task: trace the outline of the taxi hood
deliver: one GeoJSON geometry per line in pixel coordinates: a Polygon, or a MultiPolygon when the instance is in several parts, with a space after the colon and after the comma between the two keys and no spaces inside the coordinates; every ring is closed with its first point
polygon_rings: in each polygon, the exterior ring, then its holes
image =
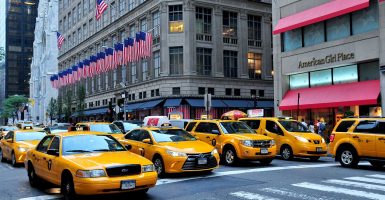
{"type": "Polygon", "coordinates": [[[144,165],[153,164],[145,158],[135,154],[128,151],[117,151],[115,152],[104,152],[88,153],[69,155],[64,155],[63,158],[75,165],[80,169],[103,169],[107,167],[115,166],[120,165],[137,164],[144,165]]]}
{"type": "Polygon", "coordinates": [[[158,143],[157,145],[161,146],[170,150],[180,152],[193,154],[196,153],[207,153],[211,152],[214,148],[214,147],[204,142],[198,140],[196,141],[192,141],[172,142],[166,142],[158,143]]]}
{"type": "Polygon", "coordinates": [[[32,140],[30,141],[18,141],[17,143],[19,146],[24,147],[32,148],[36,146],[37,146],[37,144],[41,141],[39,140],[32,140]]]}
{"type": "Polygon", "coordinates": [[[314,133],[306,132],[290,132],[293,136],[297,136],[305,138],[309,140],[322,140],[322,137],[319,135],[314,133]]]}
{"type": "Polygon", "coordinates": [[[258,134],[224,134],[227,136],[233,137],[234,139],[243,140],[272,140],[272,138],[262,135],[258,134]]]}

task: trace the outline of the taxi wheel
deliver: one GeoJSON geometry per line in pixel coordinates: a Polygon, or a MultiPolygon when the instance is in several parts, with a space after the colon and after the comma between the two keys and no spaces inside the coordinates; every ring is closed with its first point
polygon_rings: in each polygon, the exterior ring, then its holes
{"type": "Polygon", "coordinates": [[[32,165],[33,164],[29,164],[28,169],[28,176],[29,182],[32,188],[33,187],[38,187],[39,183],[39,178],[38,178],[32,165]]]}
{"type": "Polygon", "coordinates": [[[385,161],[369,161],[371,165],[375,168],[381,168],[385,165],[385,161]]]}
{"type": "Polygon", "coordinates": [[[6,162],[6,159],[4,158],[2,149],[0,147],[0,156],[1,162],[6,162]]]}
{"type": "Polygon", "coordinates": [[[138,195],[143,195],[147,193],[149,190],[149,188],[145,188],[147,189],[144,189],[136,191],[136,193],[140,194],[138,195]]]}
{"type": "Polygon", "coordinates": [[[72,180],[73,179],[69,177],[67,178],[66,178],[62,181],[61,190],[62,195],[64,200],[75,200],[76,198],[76,194],[74,189],[74,185],[72,180]]]}
{"type": "Polygon", "coordinates": [[[237,155],[234,149],[235,148],[230,147],[228,148],[226,148],[223,155],[223,159],[226,165],[234,165],[236,162],[238,158],[237,159],[237,155]]]}
{"type": "Polygon", "coordinates": [[[18,164],[17,163],[16,158],[14,152],[12,152],[11,161],[11,163],[13,167],[17,167],[18,164]]]}
{"type": "Polygon", "coordinates": [[[314,157],[310,157],[309,159],[312,161],[317,161],[321,158],[318,156],[314,157]]]}
{"type": "Polygon", "coordinates": [[[293,152],[291,147],[287,145],[286,145],[282,147],[281,150],[281,155],[284,160],[292,160],[293,158],[293,152]]]}
{"type": "Polygon", "coordinates": [[[274,160],[272,159],[265,159],[258,161],[262,164],[260,165],[266,166],[270,164],[272,164],[270,163],[274,160]]]}
{"type": "Polygon", "coordinates": [[[338,158],[341,165],[341,166],[345,167],[349,167],[352,168],[357,166],[359,161],[358,155],[357,155],[356,151],[352,148],[344,148],[340,150],[339,150],[337,158],[338,158]]]}
{"type": "Polygon", "coordinates": [[[156,171],[159,177],[160,177],[164,176],[165,172],[163,161],[161,157],[160,156],[156,156],[153,160],[153,161],[155,168],[156,171]]]}

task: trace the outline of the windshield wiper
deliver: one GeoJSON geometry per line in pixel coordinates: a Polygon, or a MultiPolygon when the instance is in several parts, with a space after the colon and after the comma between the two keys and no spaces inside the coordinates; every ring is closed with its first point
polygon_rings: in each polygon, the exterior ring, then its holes
{"type": "Polygon", "coordinates": [[[116,150],[104,149],[97,149],[95,150],[92,151],[114,151],[116,150]]]}
{"type": "Polygon", "coordinates": [[[92,151],[84,150],[69,150],[65,152],[72,152],[85,153],[90,152],[92,151]]]}

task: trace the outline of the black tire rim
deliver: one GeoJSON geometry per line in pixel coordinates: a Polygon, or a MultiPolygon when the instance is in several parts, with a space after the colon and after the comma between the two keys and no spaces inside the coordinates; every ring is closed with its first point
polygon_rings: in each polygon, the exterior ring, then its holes
{"type": "Polygon", "coordinates": [[[282,157],[286,160],[290,159],[291,157],[291,152],[290,148],[286,147],[285,147],[282,152],[282,157]]]}
{"type": "Polygon", "coordinates": [[[158,175],[162,174],[163,170],[163,165],[161,160],[159,159],[161,158],[156,158],[154,162],[155,168],[158,175]]]}
{"type": "Polygon", "coordinates": [[[351,165],[353,163],[354,157],[353,153],[349,150],[344,150],[341,154],[341,155],[340,159],[343,164],[347,165],[351,165]]]}
{"type": "Polygon", "coordinates": [[[14,165],[16,165],[16,160],[15,155],[16,154],[12,153],[12,165],[16,166],[14,165]]]}
{"type": "Polygon", "coordinates": [[[235,157],[235,153],[233,152],[234,151],[230,149],[226,151],[225,156],[225,160],[227,164],[230,164],[234,163],[235,157]]]}

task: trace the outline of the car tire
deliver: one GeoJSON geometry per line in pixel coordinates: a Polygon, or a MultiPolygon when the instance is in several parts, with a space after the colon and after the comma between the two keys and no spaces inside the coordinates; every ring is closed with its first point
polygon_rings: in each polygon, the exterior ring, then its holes
{"type": "Polygon", "coordinates": [[[73,181],[71,177],[68,177],[63,180],[62,179],[61,187],[61,191],[64,200],[73,200],[77,199],[76,197],[75,188],[74,190],[74,185],[73,181]]]}
{"type": "Polygon", "coordinates": [[[222,157],[224,158],[222,158],[224,162],[225,165],[232,166],[236,164],[238,160],[238,159],[235,149],[232,147],[227,147],[224,151],[222,157]]]}
{"type": "Polygon", "coordinates": [[[291,147],[288,145],[284,145],[283,147],[282,145],[281,151],[280,153],[282,158],[285,160],[292,160],[294,156],[293,157],[293,152],[291,147]]]}
{"type": "Polygon", "coordinates": [[[337,155],[337,157],[342,167],[346,167],[351,168],[357,167],[359,160],[358,154],[357,153],[353,148],[349,147],[345,148],[340,149],[337,155]]]}
{"type": "Polygon", "coordinates": [[[314,156],[309,158],[311,162],[312,161],[317,161],[321,158],[318,156],[314,156]]]}
{"type": "Polygon", "coordinates": [[[6,159],[4,158],[2,149],[0,147],[0,158],[1,162],[6,162],[6,159]]]}
{"type": "Polygon", "coordinates": [[[381,168],[385,165],[385,161],[369,161],[371,165],[375,168],[381,168]]]}
{"type": "Polygon", "coordinates": [[[273,160],[272,158],[268,159],[264,159],[259,161],[261,164],[261,165],[265,166],[270,165],[273,160]]]}
{"type": "Polygon", "coordinates": [[[145,188],[147,189],[143,189],[136,191],[137,194],[142,195],[146,194],[149,190],[149,188],[145,188]]]}
{"type": "Polygon", "coordinates": [[[38,187],[39,185],[39,181],[40,183],[39,179],[36,174],[33,166],[32,165],[32,164],[28,166],[28,175],[29,183],[31,187],[38,187]]]}
{"type": "Polygon", "coordinates": [[[165,174],[165,172],[163,160],[160,156],[155,156],[157,157],[154,157],[153,161],[155,168],[156,173],[157,171],[158,177],[163,177],[165,174]]]}
{"type": "Polygon", "coordinates": [[[11,157],[11,163],[13,167],[17,167],[18,165],[17,160],[16,162],[16,157],[14,152],[12,152],[11,157]]]}

